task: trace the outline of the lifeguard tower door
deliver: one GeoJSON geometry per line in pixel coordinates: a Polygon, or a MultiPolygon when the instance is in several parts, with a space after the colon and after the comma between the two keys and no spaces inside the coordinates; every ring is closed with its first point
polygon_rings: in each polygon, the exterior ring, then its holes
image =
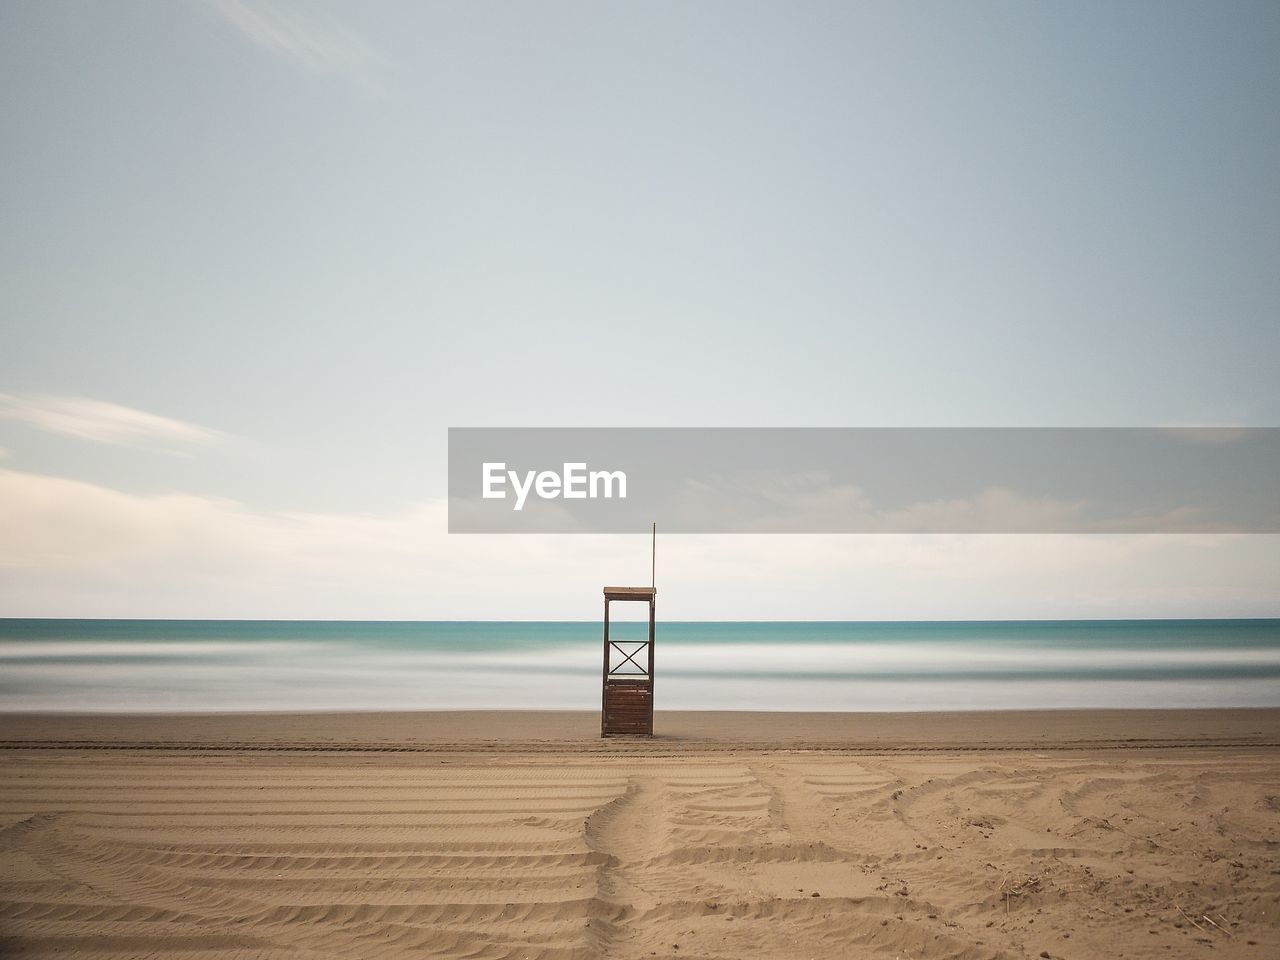
{"type": "Polygon", "coordinates": [[[620,735],[653,735],[654,656],[656,589],[652,587],[604,587],[604,625],[601,736],[620,735]],[[630,601],[647,602],[649,607],[647,640],[612,640],[610,636],[610,605],[611,601],[630,601]]]}

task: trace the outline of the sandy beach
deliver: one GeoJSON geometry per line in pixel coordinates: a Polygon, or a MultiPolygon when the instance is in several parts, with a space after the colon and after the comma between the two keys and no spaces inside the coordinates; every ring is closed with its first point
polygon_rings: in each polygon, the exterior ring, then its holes
{"type": "Polygon", "coordinates": [[[5,716],[0,726],[0,951],[5,957],[467,957],[471,958],[710,957],[1273,957],[1280,951],[1280,710],[862,714],[659,713],[654,740],[598,739],[596,714],[563,713],[151,716],[5,716]]]}

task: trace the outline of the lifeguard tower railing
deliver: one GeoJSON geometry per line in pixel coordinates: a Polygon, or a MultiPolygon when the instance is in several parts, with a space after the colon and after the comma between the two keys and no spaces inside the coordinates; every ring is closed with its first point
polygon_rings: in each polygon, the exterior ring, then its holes
{"type": "Polygon", "coordinates": [[[602,694],[601,735],[653,735],[654,679],[654,655],[656,592],[655,587],[604,587],[604,642],[602,694]],[[613,640],[610,635],[610,604],[614,601],[647,602],[649,607],[647,640],[613,640]]]}

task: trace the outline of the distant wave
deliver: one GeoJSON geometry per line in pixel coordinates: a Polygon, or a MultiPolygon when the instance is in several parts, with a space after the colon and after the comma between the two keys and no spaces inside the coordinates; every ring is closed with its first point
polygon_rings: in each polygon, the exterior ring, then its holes
{"type": "MultiPolygon", "coordinates": [[[[953,710],[1002,708],[1280,706],[1280,621],[1118,621],[1114,622],[879,624],[661,624],[657,657],[659,706],[668,709],[835,710],[953,710]]],[[[595,709],[599,701],[600,639],[598,625],[583,623],[307,623],[188,621],[0,621],[0,711],[33,710],[167,711],[512,708],[595,709]]]]}

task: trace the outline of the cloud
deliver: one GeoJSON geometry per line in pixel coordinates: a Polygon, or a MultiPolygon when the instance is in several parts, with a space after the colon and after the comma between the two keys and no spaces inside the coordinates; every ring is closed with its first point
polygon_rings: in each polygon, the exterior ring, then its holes
{"type": "MultiPolygon", "coordinates": [[[[649,544],[646,535],[448,535],[446,501],[429,499],[386,514],[264,511],[236,500],[179,493],[138,495],[78,481],[0,468],[0,616],[219,617],[368,619],[594,619],[600,615],[600,591],[605,582],[649,583],[649,544]]],[[[1280,535],[777,535],[659,536],[657,564],[660,615],[665,619],[935,619],[1238,616],[1276,616],[1278,612],[1273,573],[1280,559],[1280,535]]]]}
{"type": "Polygon", "coordinates": [[[99,400],[73,396],[0,394],[0,419],[16,420],[45,431],[116,445],[188,449],[213,445],[226,438],[226,434],[202,426],[99,400]]]}
{"type": "Polygon", "coordinates": [[[386,59],[363,38],[332,17],[301,10],[293,6],[253,0],[208,0],[209,5],[227,23],[253,44],[286,61],[311,72],[345,77],[373,93],[385,93],[384,78],[387,66],[386,59]]]}

